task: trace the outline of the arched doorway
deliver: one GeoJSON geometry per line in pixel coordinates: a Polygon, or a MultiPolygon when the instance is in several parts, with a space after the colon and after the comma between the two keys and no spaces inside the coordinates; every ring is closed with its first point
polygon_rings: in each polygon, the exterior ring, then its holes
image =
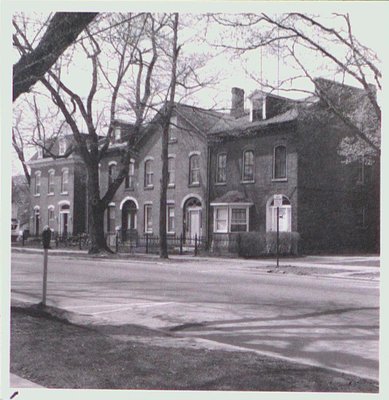
{"type": "Polygon", "coordinates": [[[122,241],[130,240],[132,237],[137,235],[137,213],[138,209],[136,203],[132,200],[126,200],[122,205],[122,241]]]}
{"type": "Polygon", "coordinates": [[[183,223],[183,232],[184,240],[189,239],[193,239],[197,236],[199,239],[202,235],[202,206],[201,202],[198,198],[194,197],[190,197],[185,201],[183,209],[183,216],[184,214],[183,223]]]}
{"type": "MultiPolygon", "coordinates": [[[[290,232],[292,225],[292,209],[290,201],[286,196],[282,196],[282,204],[279,208],[279,232],[290,232]]],[[[267,204],[266,221],[266,225],[267,231],[277,231],[277,207],[274,206],[274,197],[272,197],[268,200],[267,204]]]]}
{"type": "Polygon", "coordinates": [[[40,211],[39,207],[36,207],[34,210],[34,231],[36,236],[38,236],[40,233],[40,211]]]}
{"type": "Polygon", "coordinates": [[[65,238],[68,234],[68,226],[70,210],[70,205],[68,204],[64,204],[60,206],[59,217],[59,232],[61,236],[65,236],[65,238]]]}

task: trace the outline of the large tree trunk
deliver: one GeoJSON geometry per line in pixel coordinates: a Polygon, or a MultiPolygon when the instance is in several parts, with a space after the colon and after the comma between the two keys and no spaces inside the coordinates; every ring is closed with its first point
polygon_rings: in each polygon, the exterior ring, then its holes
{"type": "Polygon", "coordinates": [[[87,167],[88,173],[88,180],[87,184],[88,196],[88,222],[90,243],[89,254],[108,253],[114,253],[107,245],[104,232],[104,214],[105,208],[104,203],[100,200],[99,187],[98,167],[89,166],[87,167]]]}

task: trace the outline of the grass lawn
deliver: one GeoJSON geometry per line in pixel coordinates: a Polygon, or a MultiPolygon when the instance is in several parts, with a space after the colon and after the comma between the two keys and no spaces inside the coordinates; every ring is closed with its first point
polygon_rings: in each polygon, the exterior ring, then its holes
{"type": "MultiPolygon", "coordinates": [[[[124,341],[93,327],[75,325],[33,308],[13,307],[11,325],[11,372],[49,388],[124,389],[199,390],[279,391],[342,392],[378,392],[377,382],[331,371],[258,355],[252,352],[238,352],[219,350],[193,349],[181,347],[171,347],[152,345],[134,340],[124,341]]],[[[113,328],[125,330],[127,335],[146,337],[156,336],[163,340],[164,334],[133,325],[113,328]]]]}

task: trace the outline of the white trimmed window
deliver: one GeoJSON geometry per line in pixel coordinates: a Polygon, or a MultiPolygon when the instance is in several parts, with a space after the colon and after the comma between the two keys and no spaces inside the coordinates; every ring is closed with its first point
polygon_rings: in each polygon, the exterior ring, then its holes
{"type": "Polygon", "coordinates": [[[214,217],[215,215],[214,222],[214,232],[228,232],[228,207],[216,207],[214,210],[214,217]]]}
{"type": "Polygon", "coordinates": [[[152,204],[146,204],[144,207],[144,229],[145,233],[151,233],[153,232],[152,209],[152,204]]]}
{"type": "Polygon", "coordinates": [[[134,161],[130,161],[128,174],[127,175],[125,179],[125,188],[128,189],[134,189],[135,173],[135,165],[134,161]]]}
{"type": "Polygon", "coordinates": [[[233,232],[244,232],[248,231],[248,213],[246,208],[231,208],[231,216],[230,231],[233,232]]]}
{"type": "Polygon", "coordinates": [[[216,183],[226,183],[226,174],[227,176],[226,169],[227,154],[223,153],[222,154],[218,154],[217,159],[216,178],[216,183]]]}
{"type": "Polygon", "coordinates": [[[52,219],[53,221],[55,217],[54,216],[54,206],[49,206],[48,209],[48,222],[52,221],[52,219]]]}
{"type": "Polygon", "coordinates": [[[39,146],[37,149],[37,158],[41,159],[42,157],[43,159],[43,151],[42,147],[39,146]]]}
{"type": "Polygon", "coordinates": [[[49,170],[48,175],[48,194],[54,194],[54,181],[55,171],[53,170],[49,170]]]}
{"type": "Polygon", "coordinates": [[[64,139],[60,139],[59,142],[59,155],[64,155],[66,151],[66,140],[64,139]]]}
{"type": "Polygon", "coordinates": [[[35,174],[35,179],[34,194],[37,196],[39,196],[41,191],[41,172],[39,171],[38,170],[35,174]]]}
{"type": "Polygon", "coordinates": [[[358,161],[358,174],[357,183],[360,184],[364,184],[365,182],[365,157],[363,156],[361,156],[358,161]]]}
{"type": "Polygon", "coordinates": [[[168,160],[168,185],[170,186],[174,186],[175,182],[175,158],[173,157],[169,157],[168,160]]]}
{"type": "Polygon", "coordinates": [[[279,145],[274,148],[273,161],[273,179],[278,180],[286,180],[287,178],[287,170],[286,163],[287,159],[286,146],[282,145],[279,145]]]}
{"type": "Polygon", "coordinates": [[[243,152],[243,158],[242,167],[243,165],[242,172],[242,180],[245,182],[253,182],[254,180],[254,152],[251,150],[247,150],[243,152]]]}
{"type": "Polygon", "coordinates": [[[167,207],[167,232],[170,233],[174,233],[175,231],[175,205],[173,204],[168,204],[167,207]]]}
{"type": "Polygon", "coordinates": [[[150,158],[149,160],[146,160],[144,166],[144,186],[147,187],[153,187],[153,162],[150,158]]]}
{"type": "Polygon", "coordinates": [[[214,233],[244,232],[249,232],[249,208],[253,203],[227,203],[225,204],[211,204],[214,208],[214,233]]]}
{"type": "Polygon", "coordinates": [[[69,172],[67,168],[65,169],[63,169],[61,179],[61,193],[68,193],[68,188],[69,172]]]}
{"type": "Polygon", "coordinates": [[[121,138],[121,128],[120,126],[116,126],[114,129],[114,138],[115,142],[119,142],[121,138]]]}
{"type": "Polygon", "coordinates": [[[168,134],[168,141],[171,143],[173,143],[177,141],[177,116],[172,116],[170,120],[170,124],[168,134]]]}
{"type": "Polygon", "coordinates": [[[115,223],[116,217],[115,213],[116,209],[115,204],[110,204],[107,208],[107,232],[111,233],[114,232],[115,232],[115,223]]]}
{"type": "Polygon", "coordinates": [[[200,157],[198,154],[194,154],[190,156],[189,161],[189,184],[192,185],[198,185],[200,182],[200,157]]]}

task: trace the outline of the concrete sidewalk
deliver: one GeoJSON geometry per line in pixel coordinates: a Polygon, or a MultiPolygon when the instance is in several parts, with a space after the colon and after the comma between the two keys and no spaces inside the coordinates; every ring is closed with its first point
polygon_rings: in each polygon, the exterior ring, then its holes
{"type": "Polygon", "coordinates": [[[15,374],[11,373],[10,374],[10,387],[15,389],[22,388],[44,388],[44,387],[33,382],[23,378],[15,374]]]}

